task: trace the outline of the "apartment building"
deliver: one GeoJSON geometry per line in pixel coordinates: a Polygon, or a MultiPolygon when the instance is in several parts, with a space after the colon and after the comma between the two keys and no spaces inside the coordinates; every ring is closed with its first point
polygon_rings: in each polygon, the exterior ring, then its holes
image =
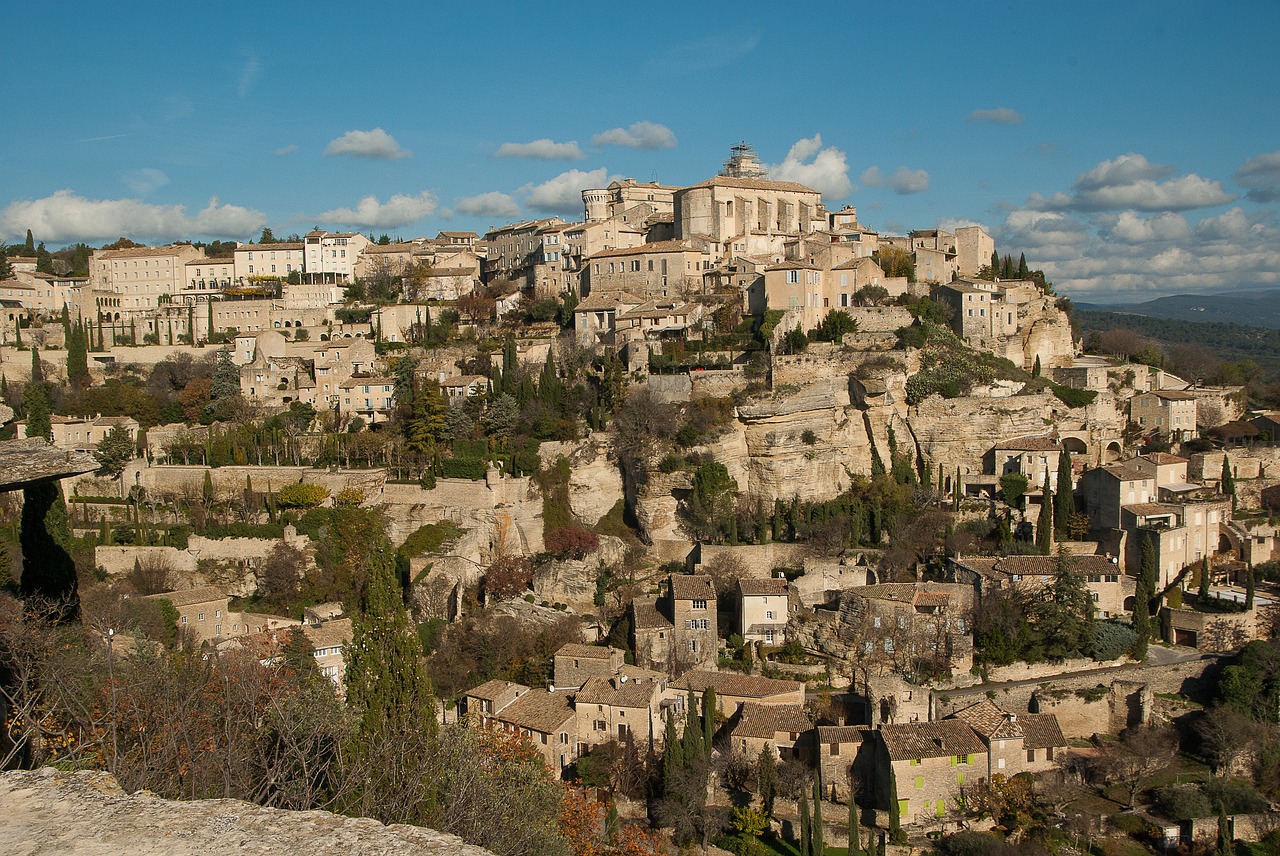
{"type": "Polygon", "coordinates": [[[323,231],[311,231],[304,236],[304,257],[303,262],[304,282],[344,285],[352,281],[355,275],[355,266],[361,254],[370,243],[367,237],[358,233],[331,233],[323,231]]]}
{"type": "Polygon", "coordinates": [[[302,242],[283,242],[268,244],[242,244],[236,250],[233,257],[233,277],[235,282],[242,285],[262,278],[275,279],[287,279],[291,273],[301,273],[306,269],[305,250],[306,244],[302,242]]]}
{"type": "Polygon", "coordinates": [[[587,259],[582,278],[584,295],[629,293],[645,298],[686,296],[702,292],[703,272],[710,268],[711,260],[707,253],[687,242],[671,240],[599,252],[587,259]]]}
{"type": "Polygon", "coordinates": [[[203,249],[184,244],[157,247],[140,247],[112,250],[94,250],[89,263],[89,280],[92,287],[98,290],[112,292],[120,296],[120,309],[126,316],[141,313],[173,300],[186,286],[187,262],[205,258],[203,249]]]}
{"type": "Polygon", "coordinates": [[[1197,397],[1189,393],[1171,390],[1155,390],[1136,394],[1130,401],[1130,420],[1145,432],[1156,432],[1168,436],[1171,441],[1176,442],[1196,436],[1197,424],[1197,397]]]}

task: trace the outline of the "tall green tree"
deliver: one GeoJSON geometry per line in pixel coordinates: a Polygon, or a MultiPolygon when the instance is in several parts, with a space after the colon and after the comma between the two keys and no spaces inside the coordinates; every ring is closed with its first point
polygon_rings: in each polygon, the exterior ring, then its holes
{"type": "Polygon", "coordinates": [[[36,245],[34,239],[33,233],[31,229],[27,229],[25,240],[22,250],[22,255],[29,257],[35,256],[36,251],[36,245]]]}
{"type": "Polygon", "coordinates": [[[1044,636],[1045,655],[1052,659],[1063,659],[1082,655],[1089,649],[1093,635],[1093,602],[1084,576],[1075,570],[1065,550],[1058,550],[1054,581],[1043,594],[1036,622],[1044,636]]]}
{"type": "Polygon", "coordinates": [[[1019,259],[1017,271],[1017,279],[1024,280],[1028,279],[1030,272],[1026,260],[1025,253],[1021,253],[1019,259]]]}
{"type": "Polygon", "coordinates": [[[1198,600],[1202,603],[1206,602],[1210,593],[1210,570],[1209,561],[1207,555],[1203,560],[1199,575],[1199,584],[1197,594],[1198,600]]]}
{"type": "Polygon", "coordinates": [[[684,765],[689,768],[706,756],[707,752],[703,741],[701,721],[698,712],[697,698],[691,687],[686,702],[686,723],[682,737],[684,765]]]}
{"type": "Polygon", "coordinates": [[[1057,475],[1057,491],[1054,497],[1054,529],[1059,540],[1067,540],[1070,536],[1070,526],[1071,518],[1075,512],[1073,471],[1070,452],[1063,447],[1059,455],[1057,475]]]}
{"type": "Polygon", "coordinates": [[[82,389],[90,385],[91,381],[87,362],[88,344],[88,336],[82,323],[78,322],[74,325],[69,325],[69,332],[66,343],[67,353],[67,361],[66,365],[69,382],[73,388],[82,389]]]}
{"type": "Polygon", "coordinates": [[[1036,538],[1036,544],[1039,551],[1042,555],[1050,555],[1052,550],[1053,518],[1053,495],[1050,488],[1049,476],[1046,470],[1042,490],[1042,495],[1040,508],[1037,521],[1036,538]]]}
{"type": "Polygon", "coordinates": [[[374,763],[388,746],[414,747],[434,737],[436,724],[434,704],[420,640],[405,608],[403,592],[395,577],[394,552],[389,543],[381,543],[369,553],[366,580],[360,598],[358,615],[353,619],[352,642],[345,649],[347,704],[355,720],[346,755],[363,776],[356,798],[367,801],[368,795],[418,793],[426,789],[421,781],[412,780],[424,774],[420,765],[374,763]]]}
{"type": "Polygon", "coordinates": [[[848,805],[848,817],[847,824],[849,832],[849,845],[848,850],[849,856],[853,856],[862,852],[861,839],[861,825],[860,808],[856,799],[855,782],[851,781],[850,786],[850,795],[848,805]]]}
{"type": "Polygon", "coordinates": [[[13,276],[13,270],[8,258],[4,247],[0,245],[0,280],[7,280],[13,276]]]}
{"type": "Polygon", "coordinates": [[[801,856],[811,856],[812,850],[811,837],[812,833],[811,826],[811,819],[806,792],[802,790],[798,803],[798,810],[800,825],[800,836],[799,849],[801,856]]]}
{"type": "Polygon", "coordinates": [[[1154,544],[1149,534],[1144,538],[1141,548],[1140,571],[1136,586],[1132,625],[1137,636],[1133,653],[1135,659],[1144,660],[1146,656],[1151,634],[1150,605],[1155,595],[1156,577],[1156,561],[1154,544]]]}
{"type": "Polygon", "coordinates": [[[709,685],[705,689],[701,698],[702,720],[703,740],[707,753],[710,754],[714,741],[717,700],[714,688],[709,685]]]}
{"type": "Polygon", "coordinates": [[[41,273],[54,274],[53,262],[53,258],[42,241],[36,249],[36,271],[41,273]]]}
{"type": "Polygon", "coordinates": [[[42,361],[39,355],[39,348],[33,343],[31,348],[32,358],[30,377],[31,382],[36,383],[42,383],[45,379],[42,361]]]}
{"type": "Polygon", "coordinates": [[[1256,577],[1252,562],[1246,566],[1246,597],[1244,607],[1246,611],[1253,609],[1255,600],[1255,581],[1256,577]]]}
{"type": "Polygon", "coordinates": [[[822,816],[822,799],[823,795],[821,777],[821,768],[816,769],[813,785],[813,810],[810,833],[810,842],[811,846],[810,853],[814,856],[822,856],[825,852],[825,845],[824,824],[822,816]]]}
{"type": "Polygon", "coordinates": [[[761,750],[757,765],[758,789],[761,799],[762,809],[768,817],[772,818],[774,803],[777,792],[778,781],[777,774],[777,760],[771,747],[766,745],[761,750]]]}
{"type": "Polygon", "coordinates": [[[1229,462],[1228,456],[1224,453],[1222,469],[1220,480],[1220,491],[1223,495],[1231,497],[1233,510],[1236,508],[1237,500],[1237,492],[1234,478],[1234,474],[1229,462]]]}
{"type": "Polygon", "coordinates": [[[673,780],[678,771],[685,766],[683,750],[672,709],[668,708],[666,719],[664,734],[663,765],[663,783],[673,780]]]}
{"type": "Polygon", "coordinates": [[[24,389],[23,400],[26,417],[26,437],[39,437],[48,440],[51,434],[51,410],[45,383],[33,381],[27,383],[24,389]]]}

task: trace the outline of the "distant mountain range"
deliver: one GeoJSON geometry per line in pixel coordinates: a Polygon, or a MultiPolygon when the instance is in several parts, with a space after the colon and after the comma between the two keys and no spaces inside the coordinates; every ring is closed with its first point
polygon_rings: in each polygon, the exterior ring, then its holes
{"type": "Polygon", "coordinates": [[[1240,290],[1207,295],[1174,295],[1134,304],[1114,304],[1074,303],[1077,309],[1088,311],[1142,315],[1149,317],[1194,322],[1234,323],[1250,326],[1280,329],[1280,289],[1264,290],[1240,290]]]}

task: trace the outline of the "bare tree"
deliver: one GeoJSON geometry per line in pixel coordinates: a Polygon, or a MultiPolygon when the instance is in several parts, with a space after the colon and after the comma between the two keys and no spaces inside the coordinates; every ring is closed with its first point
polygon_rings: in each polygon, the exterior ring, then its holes
{"type": "Polygon", "coordinates": [[[1160,774],[1170,767],[1176,760],[1177,745],[1175,733],[1168,727],[1133,726],[1122,732],[1119,738],[1106,745],[1097,761],[1097,770],[1103,782],[1109,785],[1119,785],[1127,795],[1129,810],[1135,807],[1137,795],[1144,789],[1160,774]]]}
{"type": "Polygon", "coordinates": [[[1254,751],[1259,728],[1256,722],[1227,705],[1219,705],[1206,711],[1196,722],[1195,730],[1200,738],[1202,752],[1212,765],[1215,775],[1222,776],[1233,776],[1241,761],[1254,751]]]}

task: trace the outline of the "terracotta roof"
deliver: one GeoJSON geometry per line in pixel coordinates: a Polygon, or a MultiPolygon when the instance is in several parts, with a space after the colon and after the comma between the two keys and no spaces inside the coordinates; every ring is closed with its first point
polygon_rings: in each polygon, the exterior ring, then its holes
{"type": "Polygon", "coordinates": [[[817,195],[818,191],[799,183],[764,179],[737,178],[728,176],[717,176],[683,190],[706,187],[731,187],[754,190],[771,190],[809,193],[817,195]]]}
{"type": "Polygon", "coordinates": [[[842,743],[863,743],[870,729],[865,726],[820,726],[816,729],[819,744],[842,743]]]}
{"type": "Polygon", "coordinates": [[[1189,462],[1188,459],[1179,456],[1164,452],[1158,452],[1154,453],[1149,453],[1139,456],[1157,465],[1175,465],[1189,462]]]}
{"type": "Polygon", "coordinates": [[[788,590],[788,582],[784,577],[742,579],[738,580],[738,587],[741,596],[757,596],[786,595],[788,590]]]}
{"type": "Polygon", "coordinates": [[[1021,451],[1057,451],[1059,446],[1057,441],[1046,436],[1038,437],[1024,437],[998,443],[994,448],[998,450],[1021,451]]]}
{"type": "Polygon", "coordinates": [[[520,727],[548,734],[558,730],[566,721],[575,715],[572,706],[572,694],[568,691],[529,690],[503,709],[494,717],[500,720],[520,727]]]}
{"type": "Polygon", "coordinates": [[[700,693],[708,687],[713,688],[717,694],[742,698],[765,698],[799,691],[803,692],[804,684],[797,681],[781,680],[729,672],[715,672],[700,670],[690,670],[672,685],[683,690],[691,689],[696,693],[700,693]]]}
{"type": "Polygon", "coordinates": [[[922,722],[882,726],[880,732],[888,750],[890,759],[894,761],[986,753],[986,747],[980,737],[968,723],[958,719],[933,722],[922,722]]]}
{"type": "Polygon", "coordinates": [[[277,250],[294,251],[299,251],[304,249],[304,244],[301,242],[281,242],[283,243],[263,244],[242,244],[236,248],[236,252],[247,251],[273,251],[277,250]]]}
{"type": "Polygon", "coordinates": [[[171,245],[162,247],[140,247],[100,251],[96,254],[99,259],[137,258],[174,255],[190,250],[201,251],[189,245],[171,245]]]}
{"type": "Polygon", "coordinates": [[[555,657],[571,657],[589,659],[598,659],[609,660],[611,655],[609,647],[595,646],[573,643],[567,643],[555,652],[555,657]]]}
{"type": "Polygon", "coordinates": [[[1125,462],[1110,465],[1100,468],[1105,472],[1122,481],[1129,481],[1150,480],[1152,476],[1139,470],[1130,462],[1125,462]]]}
{"type": "Polygon", "coordinates": [[[864,256],[849,260],[834,267],[833,270],[850,270],[871,264],[876,264],[875,260],[868,257],[864,256]]]}
{"type": "Polygon", "coordinates": [[[976,731],[988,740],[1006,738],[1021,738],[1024,732],[1018,726],[1018,718],[1009,714],[986,698],[976,703],[954,713],[951,718],[960,719],[967,723],[976,731]]]}
{"type": "Polygon", "coordinates": [[[600,251],[589,258],[593,259],[654,253],[695,252],[702,252],[696,248],[682,241],[676,240],[646,243],[636,247],[607,250],[600,251]]]}
{"type": "Polygon", "coordinates": [[[944,607],[949,604],[950,596],[949,594],[942,592],[919,591],[914,600],[914,605],[920,607],[944,607]]]}
{"type": "Polygon", "coordinates": [[[1040,714],[1023,714],[1018,717],[1018,722],[1022,728],[1024,735],[1024,748],[1029,749],[1054,747],[1055,748],[1067,746],[1067,741],[1061,730],[1060,725],[1055,714],[1049,713],[1040,714]]]}
{"type": "Polygon", "coordinates": [[[493,701],[499,698],[513,688],[523,688],[526,692],[528,687],[505,680],[494,679],[486,682],[464,693],[465,696],[484,700],[493,701]]]}
{"type": "Polygon", "coordinates": [[[167,599],[176,607],[181,607],[227,599],[230,597],[220,589],[212,586],[205,586],[191,589],[162,593],[146,596],[151,599],[167,599]]]}
{"type": "Polygon", "coordinates": [[[792,260],[788,260],[780,263],[765,267],[766,272],[792,270],[819,270],[816,266],[801,262],[792,260]]]}
{"type": "Polygon", "coordinates": [[[656,608],[656,598],[634,598],[632,602],[633,618],[635,629],[639,630],[672,628],[672,623],[656,608]]]}
{"type": "Polygon", "coordinates": [[[1192,401],[1196,400],[1196,396],[1184,392],[1169,390],[1155,390],[1150,393],[1164,400],[1171,401],[1192,401]]]}
{"type": "Polygon", "coordinates": [[[1135,503],[1137,504],[1123,505],[1122,509],[1138,516],[1165,515],[1176,514],[1181,510],[1180,506],[1170,504],[1154,503],[1135,503]]]}
{"type": "Polygon", "coordinates": [[[670,589],[672,598],[676,600],[703,600],[714,601],[716,597],[715,587],[710,576],[704,575],[688,575],[678,574],[670,576],[670,589]]]}
{"type": "Polygon", "coordinates": [[[798,736],[812,729],[812,724],[802,708],[797,705],[766,705],[755,703],[745,703],[742,708],[740,720],[731,733],[735,737],[745,737],[773,739],[777,733],[794,733],[798,736]]]}
{"type": "Polygon", "coordinates": [[[577,704],[603,704],[617,707],[638,708],[648,708],[655,694],[661,690],[661,685],[657,681],[598,677],[588,679],[577,692],[574,699],[577,704]]]}

